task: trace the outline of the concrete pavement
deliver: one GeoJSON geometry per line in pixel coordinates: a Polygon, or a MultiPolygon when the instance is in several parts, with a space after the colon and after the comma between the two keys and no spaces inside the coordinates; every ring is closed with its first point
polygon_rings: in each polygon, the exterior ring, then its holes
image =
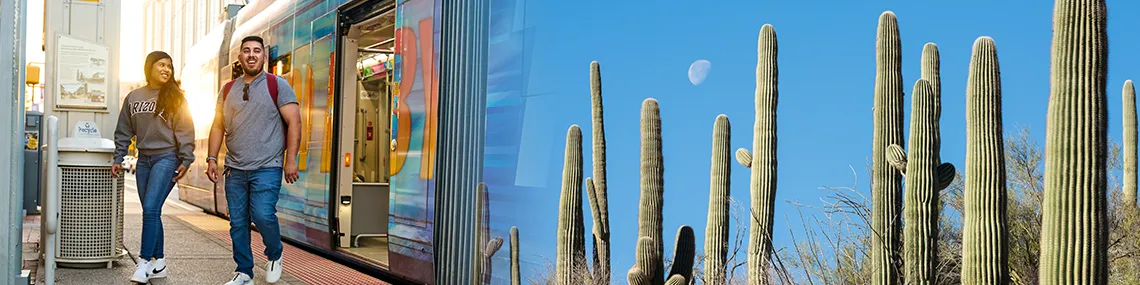
{"type": "MultiPolygon", "coordinates": [[[[209,233],[201,227],[217,227],[224,226],[228,231],[228,222],[223,219],[205,214],[201,210],[177,200],[177,188],[164,205],[162,220],[165,236],[165,253],[169,277],[152,280],[150,284],[222,284],[231,278],[236,265],[233,261],[229,242],[209,233]]],[[[124,199],[124,242],[130,254],[114,262],[113,268],[77,269],[57,267],[55,283],[60,285],[81,284],[133,284],[129,279],[135,268],[135,261],[138,251],[142,226],[142,213],[133,175],[128,174],[124,199]]],[[[256,284],[269,284],[264,281],[265,271],[263,258],[256,258],[254,271],[256,284]]],[[[289,274],[289,258],[285,258],[286,271],[276,284],[306,284],[289,274]]],[[[44,284],[43,263],[41,259],[36,275],[36,284],[44,284]]],[[[34,223],[33,235],[36,243],[25,246],[38,249],[38,223],[34,223]]],[[[31,237],[26,233],[26,241],[31,241],[31,237]]]]}

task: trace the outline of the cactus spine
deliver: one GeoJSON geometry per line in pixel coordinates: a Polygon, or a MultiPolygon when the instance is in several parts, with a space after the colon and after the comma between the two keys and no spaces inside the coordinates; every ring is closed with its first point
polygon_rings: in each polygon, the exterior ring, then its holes
{"type": "Polygon", "coordinates": [[[1054,16],[1051,74],[1051,90],[1047,120],[1045,178],[1042,208],[1042,236],[1039,269],[1041,284],[1106,284],[1108,280],[1106,198],[1107,117],[1106,98],[1107,56],[1106,9],[1104,0],[1056,0],[1054,16]]]}
{"type": "Polygon", "coordinates": [[[937,98],[929,81],[920,78],[914,85],[909,145],[909,151],[906,171],[905,214],[906,227],[904,244],[905,248],[906,284],[933,284],[937,262],[938,207],[936,171],[939,160],[939,125],[935,109],[937,98]]]}
{"type": "Polygon", "coordinates": [[[1132,80],[1126,80],[1122,91],[1124,115],[1123,113],[1124,121],[1123,127],[1124,131],[1124,143],[1123,148],[1124,152],[1123,161],[1124,174],[1123,193],[1123,200],[1126,206],[1132,211],[1136,211],[1137,201],[1137,130],[1136,99],[1135,89],[1132,80]]]}
{"type": "Polygon", "coordinates": [[[581,132],[577,125],[572,125],[568,130],[566,138],[566,147],[560,203],[557,238],[556,285],[583,284],[582,278],[585,273],[584,228],[582,217],[582,175],[581,132]]]}
{"type": "Polygon", "coordinates": [[[962,271],[961,280],[964,285],[1005,284],[1009,283],[1006,206],[1007,201],[1006,174],[1003,137],[1000,68],[995,43],[990,37],[980,37],[974,43],[968,78],[966,98],[967,142],[964,201],[962,271]]]}
{"type": "Polygon", "coordinates": [[[777,35],[772,25],[766,23],[761,29],[758,41],[758,61],[756,71],[755,114],[752,161],[750,165],[751,175],[751,208],[755,216],[751,220],[748,261],[748,279],[750,284],[768,284],[767,272],[772,251],[772,233],[774,204],[777,181],[777,159],[776,155],[777,137],[776,115],[778,99],[777,35]]]}
{"type": "Polygon", "coordinates": [[[901,74],[901,46],[897,18],[893,12],[887,10],[879,17],[876,45],[876,64],[874,116],[872,195],[872,232],[879,233],[872,235],[871,252],[873,267],[872,285],[892,285],[901,284],[900,263],[901,231],[900,214],[902,206],[901,175],[886,160],[885,151],[891,144],[903,144],[903,86],[901,74]]]}
{"type": "Polygon", "coordinates": [[[510,241],[511,259],[510,263],[511,267],[511,285],[521,285],[521,278],[519,262],[519,242],[518,231],[517,227],[512,226],[510,230],[510,241]]]}
{"type": "Polygon", "coordinates": [[[600,64],[595,61],[591,63],[592,130],[593,182],[587,182],[587,187],[594,190],[588,193],[592,210],[594,245],[594,284],[604,285],[609,284],[611,272],[610,265],[610,245],[609,241],[610,231],[609,227],[606,176],[606,160],[602,90],[600,64]]]}
{"type": "Polygon", "coordinates": [[[724,285],[726,281],[726,263],[729,240],[729,221],[730,175],[731,171],[730,166],[731,155],[730,151],[731,129],[727,115],[721,114],[716,119],[714,123],[711,165],[710,194],[708,219],[705,235],[705,279],[702,284],[719,285],[724,285]]]}

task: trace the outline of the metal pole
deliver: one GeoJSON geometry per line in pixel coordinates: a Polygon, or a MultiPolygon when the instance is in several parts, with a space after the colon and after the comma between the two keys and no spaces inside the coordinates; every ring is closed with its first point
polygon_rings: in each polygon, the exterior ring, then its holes
{"type": "Polygon", "coordinates": [[[481,245],[476,244],[477,236],[475,204],[478,184],[483,180],[484,141],[486,125],[487,75],[489,23],[489,0],[443,0],[441,8],[441,35],[439,68],[438,127],[438,147],[435,212],[433,237],[435,284],[474,284],[479,274],[474,271],[481,245]]]}
{"type": "Polygon", "coordinates": [[[0,9],[0,68],[5,70],[5,76],[0,76],[0,107],[7,116],[0,120],[0,136],[7,136],[0,141],[0,161],[5,169],[0,171],[0,187],[6,188],[7,208],[0,215],[0,220],[8,224],[0,237],[4,244],[0,249],[0,253],[3,257],[0,265],[4,270],[1,284],[16,284],[21,278],[20,274],[22,267],[22,236],[23,216],[22,211],[23,195],[23,168],[18,164],[22,164],[23,150],[22,146],[24,114],[23,89],[23,43],[20,36],[24,34],[24,1],[3,0],[0,9]]]}
{"type": "Polygon", "coordinates": [[[45,134],[40,136],[45,139],[42,149],[44,159],[42,163],[44,170],[44,189],[46,196],[42,202],[43,206],[41,217],[41,222],[47,234],[45,240],[41,241],[41,246],[45,251],[45,284],[54,285],[56,264],[55,259],[57,249],[56,242],[58,229],[59,209],[60,179],[58,171],[58,145],[59,139],[58,118],[50,115],[45,121],[45,134]]]}

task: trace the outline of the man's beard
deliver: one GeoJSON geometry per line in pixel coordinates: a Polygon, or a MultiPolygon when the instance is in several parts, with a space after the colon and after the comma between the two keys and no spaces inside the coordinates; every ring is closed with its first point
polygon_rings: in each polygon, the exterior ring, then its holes
{"type": "Polygon", "coordinates": [[[262,70],[260,66],[260,65],[255,69],[251,70],[245,67],[245,65],[243,65],[242,68],[245,74],[250,76],[254,76],[259,74],[262,70]]]}

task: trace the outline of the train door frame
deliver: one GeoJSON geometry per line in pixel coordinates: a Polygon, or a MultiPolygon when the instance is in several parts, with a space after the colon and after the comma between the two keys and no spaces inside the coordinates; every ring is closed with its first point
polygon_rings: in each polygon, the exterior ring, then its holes
{"type": "MultiPolygon", "coordinates": [[[[359,29],[354,26],[389,12],[394,12],[395,0],[356,0],[343,4],[338,9],[334,48],[334,75],[330,83],[333,87],[334,96],[333,119],[333,137],[337,143],[332,144],[335,166],[330,173],[333,178],[330,182],[329,200],[330,250],[350,257],[352,254],[341,249],[343,245],[352,245],[351,228],[351,212],[346,211],[347,215],[340,210],[345,207],[343,202],[351,203],[353,183],[352,178],[354,164],[346,164],[346,158],[350,161],[355,158],[355,154],[347,155],[355,152],[353,141],[341,139],[347,136],[355,136],[355,130],[356,88],[356,70],[357,48],[355,40],[348,39],[359,37],[359,29]],[[355,94],[348,97],[344,94],[355,94]],[[344,80],[349,77],[353,80],[344,80]],[[347,219],[341,218],[346,215],[347,219]]],[[[389,263],[382,264],[377,260],[360,260],[374,264],[389,268],[389,263]]]]}

